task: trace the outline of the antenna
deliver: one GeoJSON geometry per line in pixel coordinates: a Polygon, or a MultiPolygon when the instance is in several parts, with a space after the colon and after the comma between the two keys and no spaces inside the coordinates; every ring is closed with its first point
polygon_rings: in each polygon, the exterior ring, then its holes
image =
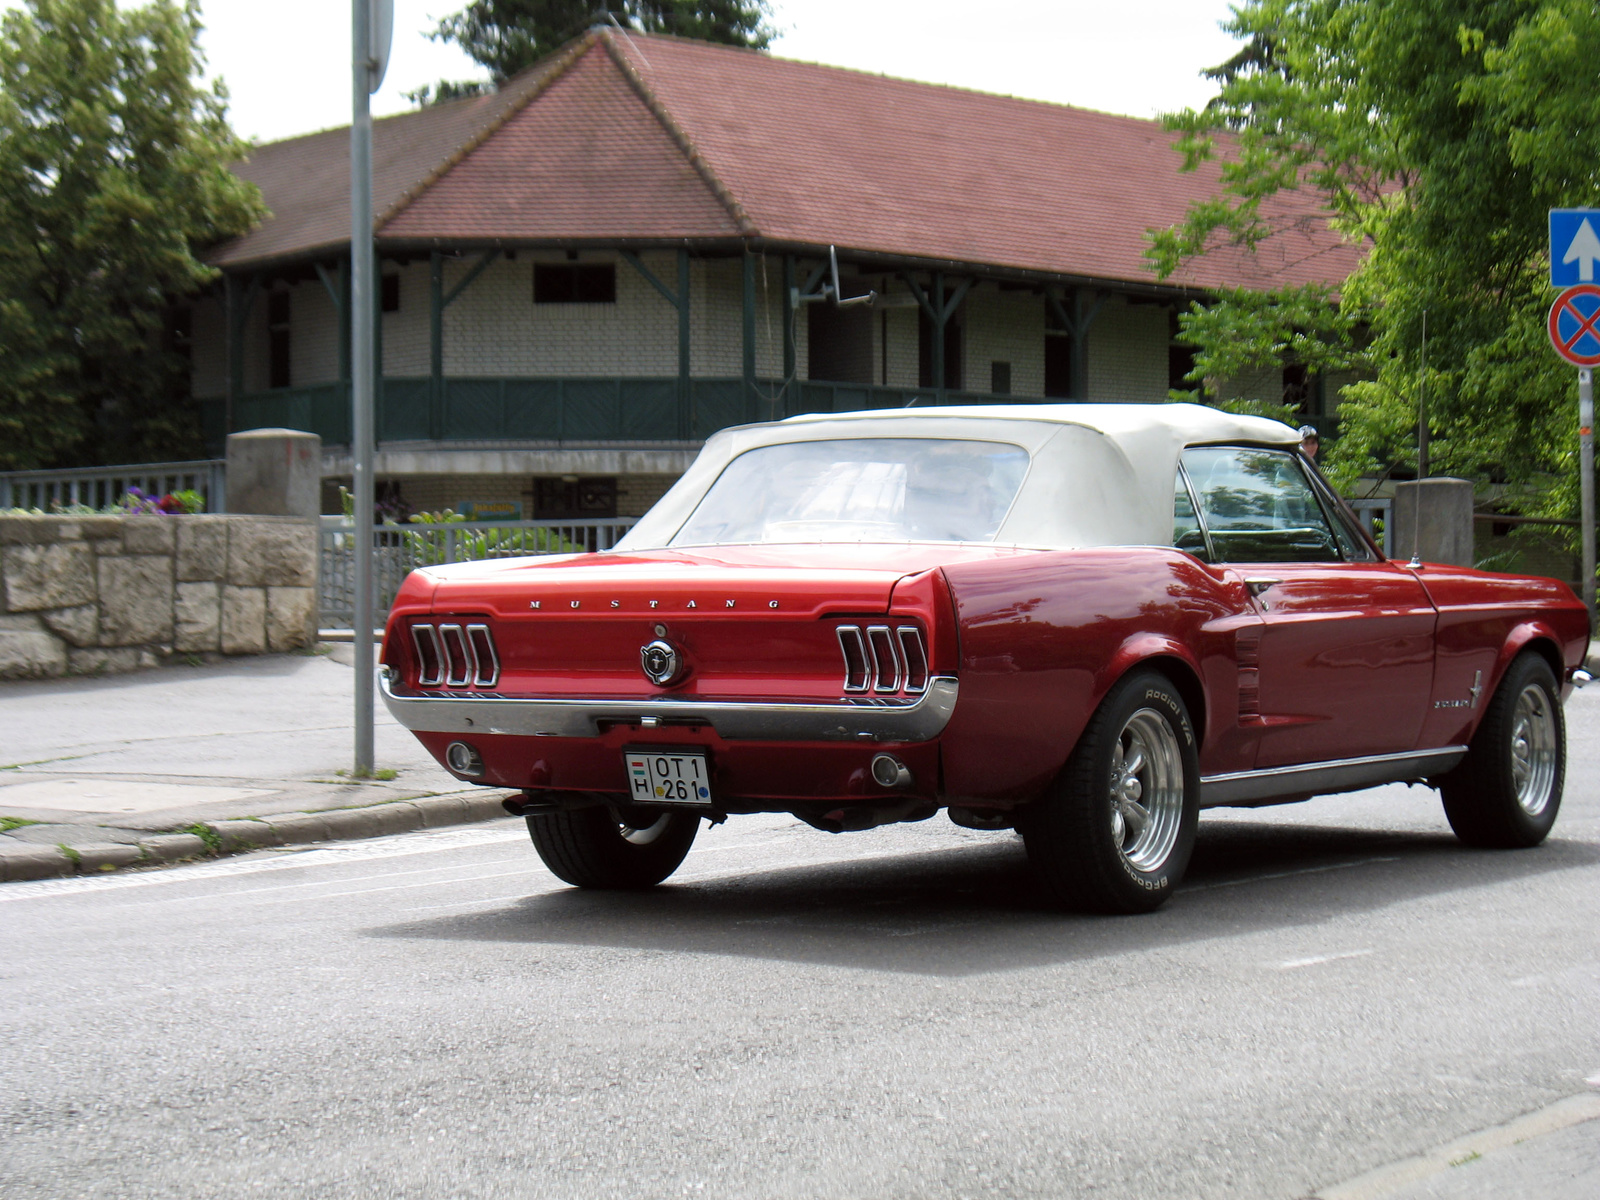
{"type": "Polygon", "coordinates": [[[860,304],[866,304],[871,305],[877,297],[876,292],[869,290],[866,294],[845,298],[842,295],[837,254],[834,246],[830,245],[829,253],[832,277],[832,293],[836,306],[843,307],[860,304]]]}

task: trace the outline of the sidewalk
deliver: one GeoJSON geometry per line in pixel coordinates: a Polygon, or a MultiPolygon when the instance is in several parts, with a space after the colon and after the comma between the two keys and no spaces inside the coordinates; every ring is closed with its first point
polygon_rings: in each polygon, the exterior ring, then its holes
{"type": "Polygon", "coordinates": [[[381,780],[357,781],[346,778],[353,754],[351,648],[344,644],[325,654],[249,658],[193,667],[177,665],[112,677],[0,683],[0,881],[43,878],[204,857],[262,847],[375,836],[502,817],[504,790],[462,787],[377,703],[375,753],[381,780]]]}

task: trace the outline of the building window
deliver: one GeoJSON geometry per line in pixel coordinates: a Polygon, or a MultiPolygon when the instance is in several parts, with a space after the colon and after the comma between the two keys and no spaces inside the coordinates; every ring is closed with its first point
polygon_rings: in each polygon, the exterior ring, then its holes
{"type": "Polygon", "coordinates": [[[1012,374],[1010,362],[998,361],[991,361],[990,384],[990,392],[998,395],[1011,395],[1012,385],[1011,378],[1012,374]]]}
{"type": "Polygon", "coordinates": [[[401,280],[399,274],[387,274],[382,276],[381,283],[381,311],[385,313],[399,312],[401,302],[401,280]]]}
{"type": "Polygon", "coordinates": [[[534,266],[534,300],[536,304],[566,304],[571,303],[594,304],[616,302],[615,265],[607,263],[539,263],[534,266]]]}
{"type": "Polygon", "coordinates": [[[807,314],[809,378],[818,381],[871,384],[873,380],[873,325],[871,312],[864,308],[839,308],[831,304],[815,305],[807,314]]]}
{"type": "Polygon", "coordinates": [[[592,521],[613,519],[617,514],[617,481],[615,477],[581,478],[574,476],[539,477],[534,480],[534,519],[592,521]]]}
{"type": "Polygon", "coordinates": [[[1065,332],[1047,329],[1044,341],[1044,394],[1047,398],[1064,399],[1073,399],[1072,392],[1072,340],[1065,332]]]}
{"type": "Polygon", "coordinates": [[[1168,389],[1174,391],[1193,391],[1202,386],[1186,378],[1194,369],[1197,351],[1195,346],[1179,341],[1182,329],[1179,319],[1180,309],[1169,309],[1168,382],[1168,389]]]}
{"type": "Polygon", "coordinates": [[[286,289],[269,293],[267,308],[268,334],[268,388],[289,387],[291,381],[290,356],[290,293],[286,289]]]}

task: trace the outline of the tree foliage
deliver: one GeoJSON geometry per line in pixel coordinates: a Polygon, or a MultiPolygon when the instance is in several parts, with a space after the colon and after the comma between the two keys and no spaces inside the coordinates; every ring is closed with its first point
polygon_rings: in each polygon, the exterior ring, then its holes
{"type": "Polygon", "coordinates": [[[122,12],[112,0],[28,0],[26,8],[0,18],[0,467],[11,468],[174,457],[200,448],[182,358],[162,345],[164,322],[172,302],[199,289],[215,274],[195,257],[197,248],[247,230],[262,214],[259,194],[227,169],[244,149],[226,124],[224,92],[199,86],[199,4],[160,0],[122,12]]]}
{"type": "Polygon", "coordinates": [[[1188,169],[1215,158],[1223,175],[1223,195],[1194,207],[1182,225],[1153,233],[1149,252],[1162,276],[1224,242],[1253,248],[1280,231],[1267,198],[1292,189],[1316,195],[1344,236],[1364,244],[1366,258],[1332,305],[1315,287],[1264,294],[1229,293],[1183,317],[1185,336],[1198,346],[1195,379],[1218,379],[1298,360],[1315,369],[1358,369],[1363,380],[1343,389],[1340,438],[1328,458],[1340,481],[1415,465],[1419,394],[1426,399],[1430,470],[1503,485],[1507,500],[1527,511],[1566,516],[1576,511],[1575,373],[1549,350],[1543,324],[1552,297],[1546,275],[1546,209],[1594,204],[1600,196],[1600,115],[1591,50],[1600,40],[1600,9],[1589,0],[1244,0],[1227,26],[1247,47],[1215,73],[1221,92],[1206,109],[1169,117],[1188,169]]]}
{"type": "Polygon", "coordinates": [[[432,36],[435,40],[453,41],[491,73],[491,83],[442,81],[407,95],[417,103],[437,102],[483,92],[525,69],[592,26],[613,20],[624,28],[647,33],[667,33],[716,43],[765,49],[774,33],[768,23],[770,0],[474,0],[467,7],[441,20],[432,36]]]}

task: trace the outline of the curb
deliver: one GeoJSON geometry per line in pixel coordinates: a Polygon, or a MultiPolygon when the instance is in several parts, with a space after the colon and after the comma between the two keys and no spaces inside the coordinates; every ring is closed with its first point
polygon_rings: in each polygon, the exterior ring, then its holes
{"type": "Polygon", "coordinates": [[[478,822],[506,816],[500,790],[481,795],[447,795],[386,802],[369,806],[257,818],[197,823],[182,832],[153,834],[133,844],[89,844],[69,848],[44,845],[0,846],[0,883],[102,873],[127,867],[160,865],[247,852],[258,849],[328,841],[355,840],[478,822]]]}

